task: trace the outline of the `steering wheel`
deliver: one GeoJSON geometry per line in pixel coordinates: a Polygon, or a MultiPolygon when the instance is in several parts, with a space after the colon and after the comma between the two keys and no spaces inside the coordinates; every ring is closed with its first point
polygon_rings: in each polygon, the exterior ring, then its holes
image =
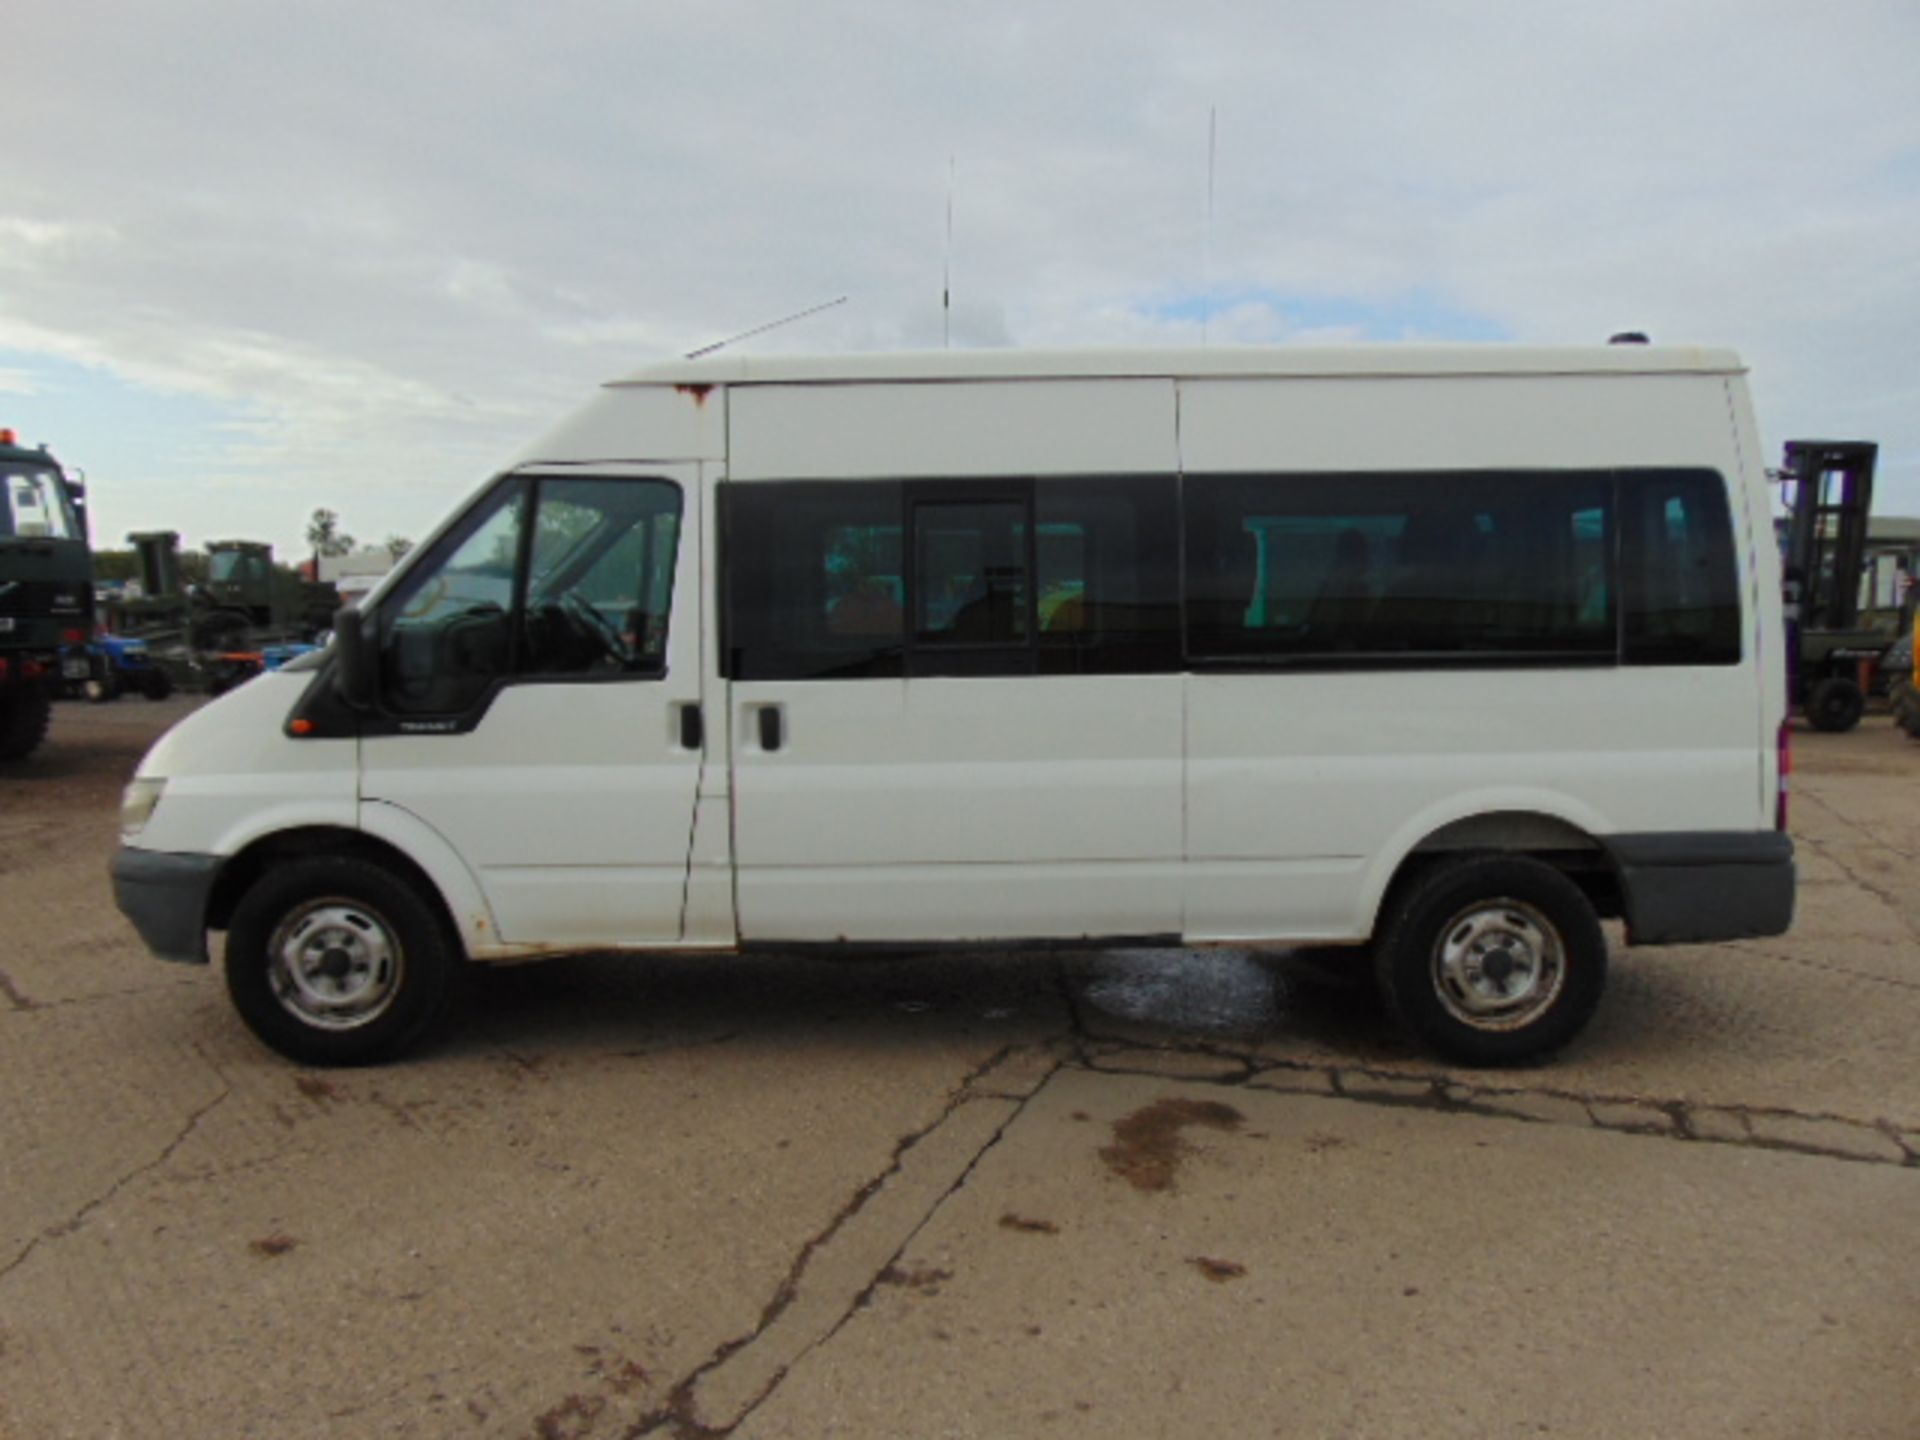
{"type": "Polygon", "coordinates": [[[590,634],[624,667],[632,660],[632,653],[620,631],[599,609],[586,600],[577,591],[567,590],[558,597],[560,608],[577,627],[590,634]]]}

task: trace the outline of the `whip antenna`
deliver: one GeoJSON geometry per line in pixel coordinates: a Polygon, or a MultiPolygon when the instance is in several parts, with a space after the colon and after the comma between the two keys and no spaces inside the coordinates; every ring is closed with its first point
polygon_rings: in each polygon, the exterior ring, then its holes
{"type": "Polygon", "coordinates": [[[767,332],[845,303],[849,297],[845,295],[826,302],[821,303],[688,352],[683,357],[689,359],[704,357],[738,341],[767,332]]]}
{"type": "Polygon", "coordinates": [[[1208,343],[1212,285],[1212,259],[1215,192],[1217,120],[1217,107],[1210,107],[1209,120],[1207,164],[1206,218],[1203,246],[1203,273],[1201,321],[1203,346],[1208,343]]]}
{"type": "Polygon", "coordinates": [[[950,347],[951,291],[951,261],[952,257],[955,169],[955,157],[950,156],[946,203],[946,230],[943,266],[942,314],[943,324],[943,349],[950,347]]]}

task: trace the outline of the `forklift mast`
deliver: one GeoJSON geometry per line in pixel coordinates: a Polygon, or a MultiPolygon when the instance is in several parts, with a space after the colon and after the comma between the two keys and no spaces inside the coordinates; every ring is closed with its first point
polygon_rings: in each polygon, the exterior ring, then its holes
{"type": "Polygon", "coordinates": [[[1790,584],[1798,581],[1800,625],[1805,632],[1853,630],[1859,619],[1859,594],[1878,445],[1868,442],[1798,440],[1786,442],[1783,477],[1792,487],[1782,564],[1790,584]]]}

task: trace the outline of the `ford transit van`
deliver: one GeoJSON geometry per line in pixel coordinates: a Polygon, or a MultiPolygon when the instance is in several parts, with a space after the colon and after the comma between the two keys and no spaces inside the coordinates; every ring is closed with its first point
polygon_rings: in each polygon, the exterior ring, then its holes
{"type": "Polygon", "coordinates": [[[1525,1060],[1567,1043],[1602,997],[1612,917],[1629,945],[1665,945],[1777,934],[1791,923],[1795,873],[1784,821],[1785,686],[1778,576],[1759,445],[1740,361],[1725,351],[1655,347],[1555,349],[1474,346],[924,354],[707,360],[662,366],[614,383],[490,479],[340,623],[331,647],[203,707],[154,744],[128,789],[114,877],[119,904],[158,956],[204,963],[216,932],[234,1005],[263,1041],[302,1062],[355,1064],[400,1054],[438,1017],[458,966],[583,951],[727,951],[800,945],[1117,944],[1347,947],[1426,1046],[1470,1064],[1525,1060]]]}

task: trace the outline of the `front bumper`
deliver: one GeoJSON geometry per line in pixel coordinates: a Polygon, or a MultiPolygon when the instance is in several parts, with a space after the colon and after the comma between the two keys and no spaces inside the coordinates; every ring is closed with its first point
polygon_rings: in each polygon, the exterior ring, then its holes
{"type": "Polygon", "coordinates": [[[1793,840],[1782,832],[1671,832],[1607,837],[1605,841],[1620,878],[1629,943],[1639,945],[1722,941],[1778,935],[1790,928],[1794,912],[1796,881],[1793,840]]]}
{"type": "Polygon", "coordinates": [[[226,857],[200,854],[158,852],[123,846],[112,860],[111,871],[116,902],[153,954],[162,959],[191,963],[207,963],[206,921],[211,894],[226,857]]]}

